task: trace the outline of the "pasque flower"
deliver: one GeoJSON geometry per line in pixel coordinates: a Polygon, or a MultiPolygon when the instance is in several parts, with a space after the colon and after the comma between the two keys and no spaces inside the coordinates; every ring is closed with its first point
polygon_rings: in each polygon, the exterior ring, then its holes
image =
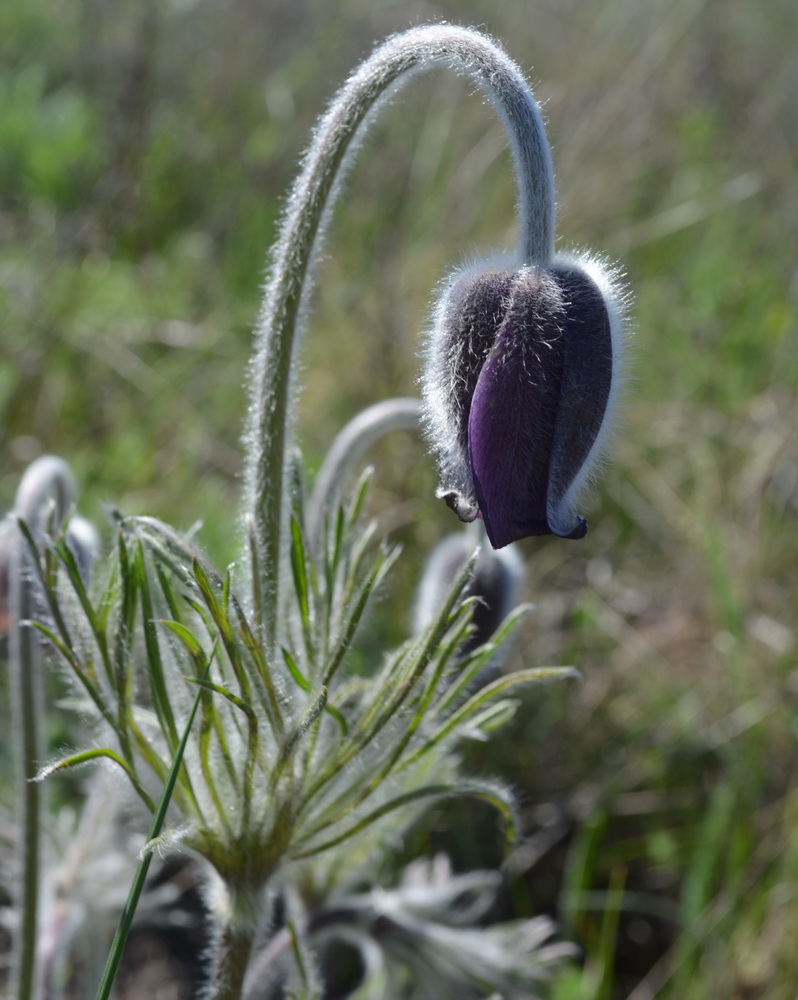
{"type": "MultiPolygon", "coordinates": [[[[368,880],[369,866],[433,798],[475,797],[499,810],[511,844],[517,824],[514,798],[501,783],[462,777],[455,742],[485,735],[510,717],[519,703],[505,695],[516,686],[571,675],[569,668],[529,668],[495,679],[497,645],[511,633],[521,609],[503,619],[517,582],[514,553],[467,554],[445,546],[424,577],[436,599],[412,638],[384,656],[355,648],[365,615],[391,570],[398,550],[372,543],[373,529],[363,523],[365,479],[345,505],[334,501],[359,452],[373,437],[416,418],[415,405],[405,399],[360,415],[325,462],[306,518],[300,462],[293,447],[300,332],[308,312],[309,281],[343,177],[374,114],[401,83],[423,70],[445,65],[471,78],[494,103],[507,128],[518,187],[519,245],[511,263],[473,268],[445,284],[428,350],[425,420],[441,461],[442,494],[465,521],[481,516],[494,548],[532,533],[585,534],[576,503],[603,444],[618,384],[621,298],[609,272],[591,259],[554,256],[554,193],[549,150],[539,109],[520,70],[492,40],[468,29],[436,23],[388,38],[348,79],[320,122],[288,200],[272,253],[252,363],[240,561],[219,574],[209,565],[194,541],[153,518],[112,515],[115,537],[106,571],[87,587],[93,541],[80,535],[78,522],[56,531],[70,509],[68,469],[48,459],[44,507],[27,476],[16,512],[42,515],[15,535],[11,609],[23,732],[21,788],[37,790],[35,779],[103,758],[121,768],[153,818],[127,914],[132,913],[150,855],[180,842],[201,857],[211,928],[208,999],[239,1000],[247,988],[251,959],[282,913],[297,974],[296,996],[320,996],[324,989],[303,938],[301,916],[368,880]],[[40,767],[38,671],[22,667],[42,644],[67,664],[102,743],[40,767]]],[[[489,903],[489,879],[456,879],[445,872],[431,893],[413,885],[350,903],[339,937],[358,933],[364,956],[397,954],[418,980],[418,997],[462,997],[498,988],[507,998],[528,997],[553,955],[540,948],[551,932],[547,920],[473,930],[454,904],[474,889],[489,903]]],[[[41,955],[37,940],[38,803],[31,794],[20,826],[28,853],[19,968],[33,971],[41,955]]],[[[388,956],[357,995],[378,997],[408,992],[404,967],[394,990],[388,956]]],[[[107,997],[124,934],[118,934],[99,996],[107,997]]],[[[30,974],[18,996],[35,993],[30,974]]]]}
{"type": "Polygon", "coordinates": [[[613,413],[621,370],[624,293],[613,270],[590,258],[553,257],[551,264],[534,262],[513,267],[479,266],[453,276],[445,286],[434,317],[424,380],[427,425],[439,458],[442,482],[438,493],[465,522],[481,516],[494,549],[524,537],[549,534],[578,539],[586,534],[586,522],[575,509],[600,460],[613,413]]]}

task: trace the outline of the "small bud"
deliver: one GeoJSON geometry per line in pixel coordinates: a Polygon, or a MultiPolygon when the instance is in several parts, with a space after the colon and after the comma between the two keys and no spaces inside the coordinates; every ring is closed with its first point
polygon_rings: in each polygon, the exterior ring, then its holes
{"type": "Polygon", "coordinates": [[[439,459],[442,484],[438,493],[465,522],[481,516],[494,549],[528,536],[551,534],[578,539],[586,534],[586,522],[575,510],[599,461],[611,421],[620,378],[623,345],[622,324],[624,297],[615,276],[592,260],[556,258],[549,266],[472,269],[451,279],[436,311],[428,351],[424,385],[427,429],[439,459]]]}
{"type": "MultiPolygon", "coordinates": [[[[498,553],[484,547],[480,549],[474,569],[474,574],[464,596],[480,598],[474,610],[472,622],[475,629],[458,653],[463,656],[490,640],[517,602],[524,571],[523,563],[513,549],[498,553]]],[[[477,541],[470,531],[446,537],[437,545],[428,559],[420,585],[414,611],[413,631],[418,634],[433,620],[453,583],[475,550],[477,541]]]]}

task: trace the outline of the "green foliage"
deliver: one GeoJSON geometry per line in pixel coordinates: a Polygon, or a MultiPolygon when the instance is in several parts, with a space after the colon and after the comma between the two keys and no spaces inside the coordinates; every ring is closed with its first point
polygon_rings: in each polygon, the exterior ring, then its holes
{"type": "MultiPolygon", "coordinates": [[[[379,821],[400,811],[407,821],[409,807],[430,797],[472,795],[493,803],[505,817],[509,839],[516,833],[512,802],[505,792],[484,781],[459,781],[450,761],[452,741],[466,731],[476,733],[498,721],[491,703],[511,687],[568,673],[560,670],[522,670],[463,700],[462,693],[520,619],[516,614],[495,642],[475,650],[450,679],[456,653],[469,632],[472,602],[460,600],[472,572],[467,564],[428,630],[373,667],[374,677],[353,676],[346,667],[367,604],[380,590],[398,554],[373,545],[373,527],[357,527],[365,489],[361,486],[350,509],[336,508],[331,520],[342,527],[317,567],[302,538],[301,509],[292,522],[294,591],[284,602],[283,612],[296,626],[280,661],[270,664],[230,573],[217,575],[189,541],[155,519],[116,517],[116,556],[96,595],[90,596],[65,537],[40,543],[24,529],[49,611],[40,628],[76,677],[117,746],[79,752],[48,766],[41,777],[104,756],[120,766],[147,807],[155,809],[146,784],[167,774],[178,748],[176,738],[192,708],[187,683],[199,686],[200,721],[176,778],[173,797],[185,825],[180,838],[203,854],[225,878],[238,880],[244,865],[252,885],[266,883],[283,864],[327,851],[375,827],[372,837],[382,836],[379,821]]],[[[499,703],[506,721],[515,706],[506,699],[499,703]]]]}

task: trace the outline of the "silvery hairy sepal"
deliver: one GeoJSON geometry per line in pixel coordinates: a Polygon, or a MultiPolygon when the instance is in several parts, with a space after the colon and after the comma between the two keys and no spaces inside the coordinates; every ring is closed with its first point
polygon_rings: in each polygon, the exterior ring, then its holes
{"type": "Polygon", "coordinates": [[[550,534],[568,538],[584,538],[587,523],[576,511],[602,457],[621,378],[625,293],[616,273],[593,258],[554,256],[549,263],[530,263],[517,266],[478,266],[455,274],[445,285],[433,318],[423,382],[428,433],[439,460],[441,483],[438,493],[466,523],[480,516],[495,549],[525,537],[550,534]]]}

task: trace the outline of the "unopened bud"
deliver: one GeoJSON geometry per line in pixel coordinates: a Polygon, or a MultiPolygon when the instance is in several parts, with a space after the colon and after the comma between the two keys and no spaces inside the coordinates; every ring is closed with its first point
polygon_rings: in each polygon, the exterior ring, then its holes
{"type": "Polygon", "coordinates": [[[495,549],[527,536],[550,534],[579,539],[586,533],[586,522],[575,511],[603,453],[621,378],[624,294],[614,273],[591,259],[555,258],[551,265],[472,269],[454,278],[443,292],[431,333],[424,384],[426,426],[433,446],[438,453],[442,482],[438,493],[465,522],[481,517],[495,549]]]}

